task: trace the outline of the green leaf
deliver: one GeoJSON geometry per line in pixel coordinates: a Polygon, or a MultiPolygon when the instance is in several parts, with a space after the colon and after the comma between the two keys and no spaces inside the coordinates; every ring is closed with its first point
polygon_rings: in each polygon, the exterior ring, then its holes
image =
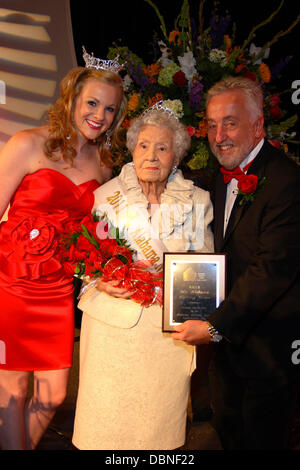
{"type": "Polygon", "coordinates": [[[166,40],[168,41],[168,38],[166,29],[165,22],[163,17],[158,9],[158,7],[150,0],[145,0],[155,11],[160,21],[160,26],[166,40]]]}
{"type": "Polygon", "coordinates": [[[90,241],[90,243],[98,249],[99,249],[99,243],[95,240],[93,236],[91,236],[86,227],[84,224],[81,224],[82,230],[82,235],[90,241]]]}
{"type": "Polygon", "coordinates": [[[290,128],[292,128],[295,124],[297,122],[298,118],[297,114],[294,115],[284,121],[280,122],[280,124],[275,124],[271,125],[271,130],[272,134],[277,136],[280,135],[281,132],[284,132],[290,128]]]}
{"type": "Polygon", "coordinates": [[[79,274],[81,271],[81,266],[78,264],[77,264],[74,271],[75,274],[79,274]]]}

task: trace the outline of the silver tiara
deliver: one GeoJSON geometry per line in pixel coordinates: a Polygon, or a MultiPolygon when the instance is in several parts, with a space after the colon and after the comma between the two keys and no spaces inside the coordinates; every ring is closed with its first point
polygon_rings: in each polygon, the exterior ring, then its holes
{"type": "Polygon", "coordinates": [[[163,100],[157,101],[154,105],[149,108],[146,109],[143,113],[143,115],[145,115],[150,112],[154,110],[157,110],[162,111],[175,118],[178,120],[179,120],[178,115],[177,117],[176,113],[165,104],[163,100]]]}
{"type": "Polygon", "coordinates": [[[107,60],[101,59],[94,57],[93,52],[90,56],[87,52],[84,47],[85,46],[82,46],[83,52],[83,58],[85,62],[85,67],[88,68],[93,68],[98,69],[109,70],[117,73],[122,69],[125,64],[119,64],[118,59],[119,59],[119,55],[112,60],[107,60]]]}

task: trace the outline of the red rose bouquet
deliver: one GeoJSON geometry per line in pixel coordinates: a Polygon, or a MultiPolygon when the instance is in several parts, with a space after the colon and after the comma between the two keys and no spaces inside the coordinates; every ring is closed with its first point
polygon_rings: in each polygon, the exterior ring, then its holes
{"type": "Polygon", "coordinates": [[[151,271],[152,263],[147,261],[133,261],[134,250],[131,249],[124,238],[120,234],[118,229],[110,225],[108,221],[103,216],[100,220],[95,213],[85,217],[74,231],[70,230],[68,234],[63,237],[60,250],[65,270],[84,280],[93,281],[100,277],[103,282],[115,280],[119,281],[118,287],[122,287],[132,292],[131,299],[139,303],[143,306],[147,307],[155,303],[162,304],[162,273],[156,273],[151,271]]]}

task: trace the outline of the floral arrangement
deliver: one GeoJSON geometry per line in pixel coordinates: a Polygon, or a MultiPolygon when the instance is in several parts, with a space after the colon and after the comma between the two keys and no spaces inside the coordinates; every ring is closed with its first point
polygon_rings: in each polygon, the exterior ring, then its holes
{"type": "Polygon", "coordinates": [[[217,81],[228,75],[242,75],[262,83],[265,97],[265,117],[267,137],[272,144],[288,152],[287,142],[294,142],[295,132],[291,132],[297,120],[297,114],[288,117],[281,106],[281,93],[275,92],[273,83],[280,74],[289,61],[290,57],[283,59],[272,67],[267,63],[271,46],[294,28],[300,19],[300,14],[285,31],[280,31],[269,41],[261,47],[257,47],[253,42],[256,31],[271,22],[274,16],[278,14],[285,0],[281,0],[280,5],[266,20],[252,28],[249,35],[241,45],[235,43],[235,27],[229,14],[221,16],[216,6],[206,28],[203,13],[205,0],[200,0],[198,25],[190,15],[189,0],[183,0],[180,13],[171,32],[167,33],[164,19],[153,1],[145,0],[155,11],[159,18],[163,38],[154,40],[159,58],[147,66],[143,60],[125,46],[116,43],[109,50],[108,57],[112,58],[119,54],[121,63],[126,62],[125,68],[124,85],[128,98],[128,113],[123,125],[125,133],[133,118],[160,100],[166,101],[167,106],[172,109],[186,126],[192,140],[190,154],[185,160],[189,169],[204,169],[207,174],[211,174],[215,166],[215,160],[210,151],[207,139],[207,125],[205,119],[205,98],[207,90],[217,81]]]}
{"type": "Polygon", "coordinates": [[[94,285],[99,276],[103,282],[118,281],[115,287],[123,287],[132,293],[130,298],[143,306],[148,307],[155,303],[162,304],[162,273],[151,272],[151,263],[147,261],[132,261],[135,253],[128,245],[125,239],[120,236],[118,229],[112,226],[104,215],[101,219],[94,213],[87,216],[77,225],[71,228],[68,234],[63,237],[60,244],[60,254],[65,270],[86,282],[85,286],[94,285]]]}

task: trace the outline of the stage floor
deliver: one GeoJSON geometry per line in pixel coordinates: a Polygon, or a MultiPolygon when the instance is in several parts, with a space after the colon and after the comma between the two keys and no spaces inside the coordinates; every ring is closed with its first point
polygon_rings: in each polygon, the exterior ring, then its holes
{"type": "MultiPolygon", "coordinates": [[[[76,450],[73,446],[71,442],[73,427],[76,400],[78,385],[78,372],[79,350],[79,341],[75,340],[73,366],[71,370],[67,396],[65,401],[58,411],[51,425],[38,446],[37,450],[76,450]]],[[[214,430],[208,421],[195,422],[191,423],[188,419],[187,432],[187,436],[186,443],[182,450],[221,450],[222,448],[214,430]]],[[[75,329],[75,339],[79,339],[80,329],[75,329]]]]}
{"type": "MultiPolygon", "coordinates": [[[[64,403],[58,411],[51,425],[38,446],[37,450],[76,450],[71,441],[72,435],[76,400],[78,384],[79,336],[81,331],[76,328],[75,335],[74,356],[73,367],[71,371],[67,397],[64,403]]],[[[186,443],[181,449],[185,451],[192,450],[207,450],[211,451],[218,450],[222,450],[222,447],[215,431],[211,425],[209,420],[191,420],[191,416],[188,421],[186,443]]],[[[297,434],[293,450],[300,450],[300,440],[299,429],[296,429],[297,434]]]]}

